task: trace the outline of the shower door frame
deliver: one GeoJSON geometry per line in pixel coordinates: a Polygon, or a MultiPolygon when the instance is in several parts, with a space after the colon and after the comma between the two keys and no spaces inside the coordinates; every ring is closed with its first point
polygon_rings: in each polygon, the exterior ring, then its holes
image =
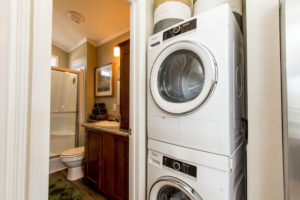
{"type": "MultiPolygon", "coordinates": [[[[79,75],[80,71],[74,70],[71,69],[58,67],[53,66],[52,65],[51,70],[62,72],[66,72],[70,73],[77,74],[77,91],[76,108],[76,120],[75,135],[75,147],[78,147],[79,141],[79,108],[79,75]]],[[[59,157],[59,155],[51,156],[49,154],[49,158],[51,159],[59,157]]],[[[49,141],[49,145],[51,141],[51,139],[50,138],[49,141]]],[[[50,126],[51,124],[51,119],[50,121],[50,126]]]]}

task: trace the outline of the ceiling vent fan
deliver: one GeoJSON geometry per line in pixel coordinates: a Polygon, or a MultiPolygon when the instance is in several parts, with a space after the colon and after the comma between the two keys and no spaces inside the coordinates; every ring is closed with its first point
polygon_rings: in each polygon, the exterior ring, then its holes
{"type": "Polygon", "coordinates": [[[83,16],[77,12],[73,11],[68,11],[67,14],[68,19],[73,22],[77,24],[83,24],[84,22],[85,21],[83,16]]]}

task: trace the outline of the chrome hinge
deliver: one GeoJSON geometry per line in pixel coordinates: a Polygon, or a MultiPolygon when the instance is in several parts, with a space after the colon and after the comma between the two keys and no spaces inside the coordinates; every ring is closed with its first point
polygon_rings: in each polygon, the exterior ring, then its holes
{"type": "Polygon", "coordinates": [[[131,4],[136,0],[125,0],[130,4],[131,4]]]}
{"type": "Polygon", "coordinates": [[[229,159],[229,168],[231,172],[233,169],[233,160],[231,159],[229,159]]]}
{"type": "Polygon", "coordinates": [[[129,128],[129,135],[132,135],[132,130],[133,129],[129,128]]]}

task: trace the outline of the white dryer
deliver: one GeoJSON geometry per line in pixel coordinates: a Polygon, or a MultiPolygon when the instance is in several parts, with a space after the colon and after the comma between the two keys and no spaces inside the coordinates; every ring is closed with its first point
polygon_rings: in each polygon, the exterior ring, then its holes
{"type": "Polygon", "coordinates": [[[148,161],[147,170],[148,174],[147,185],[147,199],[150,200],[245,200],[245,189],[246,183],[244,175],[244,160],[245,150],[243,144],[240,145],[231,157],[222,156],[172,145],[150,139],[148,145],[148,161]]]}
{"type": "Polygon", "coordinates": [[[148,53],[148,67],[147,72],[148,78],[147,119],[148,138],[189,148],[228,156],[232,154],[242,141],[241,127],[243,87],[243,36],[229,6],[226,4],[208,11],[188,20],[178,24],[165,31],[157,33],[149,38],[148,53]]]}

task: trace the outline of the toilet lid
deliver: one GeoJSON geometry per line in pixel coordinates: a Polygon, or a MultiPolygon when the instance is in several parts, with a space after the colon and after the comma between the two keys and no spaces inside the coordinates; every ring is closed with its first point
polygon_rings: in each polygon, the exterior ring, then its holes
{"type": "Polygon", "coordinates": [[[83,146],[81,147],[70,149],[68,150],[63,152],[61,155],[62,156],[78,156],[84,154],[84,148],[83,146]]]}

